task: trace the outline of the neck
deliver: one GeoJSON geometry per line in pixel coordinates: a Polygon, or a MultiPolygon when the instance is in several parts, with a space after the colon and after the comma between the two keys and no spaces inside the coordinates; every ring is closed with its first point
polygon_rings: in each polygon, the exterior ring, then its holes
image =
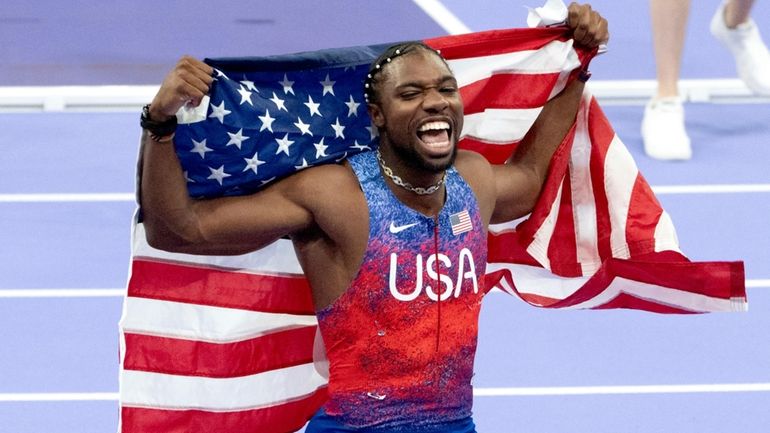
{"type": "Polygon", "coordinates": [[[376,155],[383,175],[391,190],[398,199],[408,206],[422,213],[430,216],[437,215],[443,205],[445,197],[445,188],[444,183],[446,176],[446,170],[439,173],[425,173],[428,174],[421,183],[413,183],[405,179],[410,180],[418,176],[411,176],[406,178],[402,177],[404,171],[409,171],[401,169],[398,173],[385,160],[385,158],[378,148],[376,155]]]}

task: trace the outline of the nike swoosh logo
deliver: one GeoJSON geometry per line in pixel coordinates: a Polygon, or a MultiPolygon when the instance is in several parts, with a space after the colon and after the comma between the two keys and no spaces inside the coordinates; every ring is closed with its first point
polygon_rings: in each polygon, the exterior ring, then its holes
{"type": "Polygon", "coordinates": [[[398,226],[396,226],[392,221],[389,228],[390,233],[396,234],[401,232],[418,224],[419,223],[414,223],[398,226]]]}

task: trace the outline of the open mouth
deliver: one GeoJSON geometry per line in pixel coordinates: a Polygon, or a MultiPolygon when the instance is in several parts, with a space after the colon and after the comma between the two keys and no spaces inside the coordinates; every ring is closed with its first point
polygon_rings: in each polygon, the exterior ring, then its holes
{"type": "Polygon", "coordinates": [[[445,121],[430,121],[420,126],[417,131],[417,135],[420,140],[428,151],[435,154],[443,154],[452,150],[452,144],[450,139],[451,135],[451,127],[449,123],[445,121]]]}

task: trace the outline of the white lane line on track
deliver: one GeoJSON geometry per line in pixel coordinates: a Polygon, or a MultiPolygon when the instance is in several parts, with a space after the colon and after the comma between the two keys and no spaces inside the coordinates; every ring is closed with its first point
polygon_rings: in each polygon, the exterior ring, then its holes
{"type": "MultiPolygon", "coordinates": [[[[29,193],[27,194],[0,194],[0,203],[45,202],[135,202],[135,193],[29,193]]],[[[725,193],[763,193],[770,192],[770,184],[715,184],[711,185],[666,185],[652,186],[652,190],[657,194],[702,194],[725,193]]]]}
{"type": "Polygon", "coordinates": [[[125,295],[127,289],[114,288],[116,289],[0,289],[0,298],[61,298],[84,297],[121,297],[125,295]]]}
{"type": "Polygon", "coordinates": [[[702,384],[680,385],[649,385],[627,386],[597,386],[575,387],[522,387],[500,388],[474,388],[474,396],[483,397],[528,396],[553,396],[576,395],[606,395],[629,394],[663,394],[686,393],[717,393],[740,392],[770,392],[770,383],[747,383],[745,384],[702,384]]]}
{"type": "MultiPolygon", "coordinates": [[[[122,288],[105,288],[103,289],[0,289],[0,298],[76,298],[81,297],[85,298],[94,297],[122,297],[126,295],[126,290],[122,288]]],[[[770,279],[750,279],[746,281],[746,288],[770,288],[770,279]]],[[[494,290],[490,293],[506,293],[500,290],[494,290]]]]}
{"type": "Polygon", "coordinates": [[[135,193],[31,193],[29,194],[0,194],[0,202],[13,203],[19,203],[23,202],[27,203],[48,202],[120,202],[135,201],[135,193]]]}
{"type": "Polygon", "coordinates": [[[0,402],[52,402],[75,401],[117,401],[119,397],[119,393],[0,393],[0,402]]]}
{"type": "MultiPolygon", "coordinates": [[[[770,383],[741,383],[737,384],[704,384],[609,386],[559,387],[512,387],[490,388],[475,388],[473,394],[477,397],[551,396],[588,395],[656,394],[701,393],[766,392],[770,392],[770,383]]],[[[120,393],[0,393],[0,402],[56,402],[79,401],[117,401],[120,393]]]]}
{"type": "Polygon", "coordinates": [[[471,33],[473,31],[467,26],[439,0],[413,0],[415,4],[419,7],[440,26],[451,35],[471,33]]]}
{"type": "Polygon", "coordinates": [[[770,184],[714,184],[712,185],[679,185],[657,186],[652,186],[653,192],[657,194],[692,194],[735,193],[745,193],[770,192],[770,184]]]}

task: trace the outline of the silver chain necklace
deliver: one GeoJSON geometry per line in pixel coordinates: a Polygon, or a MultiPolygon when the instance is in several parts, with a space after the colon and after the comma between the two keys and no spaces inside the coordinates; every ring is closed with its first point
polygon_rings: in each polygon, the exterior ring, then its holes
{"type": "Polygon", "coordinates": [[[378,148],[376,154],[377,159],[385,174],[387,176],[397,185],[407,190],[419,195],[429,195],[435,193],[444,183],[446,176],[446,170],[437,183],[426,188],[413,186],[409,183],[403,180],[398,176],[394,174],[391,168],[386,165],[378,148]]]}

